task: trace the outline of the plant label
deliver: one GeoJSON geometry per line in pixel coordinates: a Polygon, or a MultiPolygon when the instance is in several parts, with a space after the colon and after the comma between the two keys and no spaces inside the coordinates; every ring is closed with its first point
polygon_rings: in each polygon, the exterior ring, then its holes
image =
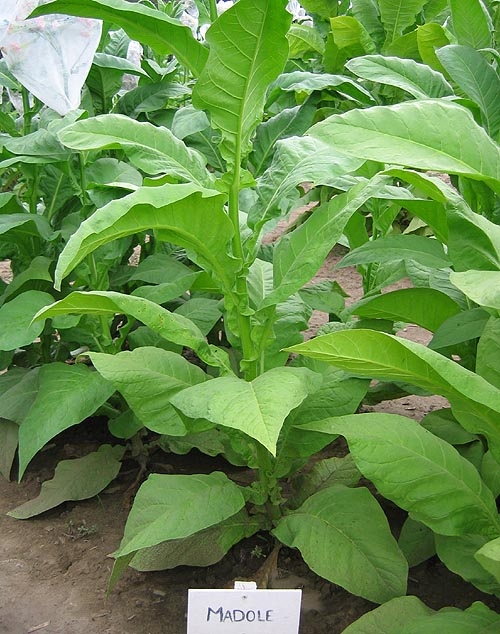
{"type": "Polygon", "coordinates": [[[301,589],[283,590],[262,590],[244,589],[222,590],[200,589],[190,589],[188,593],[188,611],[187,634],[298,634],[300,617],[301,595],[301,589]]]}

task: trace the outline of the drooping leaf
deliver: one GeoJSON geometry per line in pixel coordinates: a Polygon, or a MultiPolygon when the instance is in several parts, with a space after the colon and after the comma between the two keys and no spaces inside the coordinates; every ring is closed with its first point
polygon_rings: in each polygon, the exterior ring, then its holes
{"type": "Polygon", "coordinates": [[[234,377],[222,377],[188,388],[174,396],[171,400],[172,404],[190,418],[204,418],[218,425],[240,430],[252,438],[256,439],[275,456],[276,444],[283,423],[287,415],[304,400],[309,393],[315,391],[321,378],[305,368],[273,368],[250,382],[234,377]]]}
{"type": "Polygon", "coordinates": [[[250,138],[262,117],[267,87],[283,69],[288,53],[288,43],[286,36],[292,17],[285,9],[285,3],[280,0],[273,0],[264,3],[260,0],[240,0],[224,13],[213,23],[206,36],[209,47],[208,61],[193,91],[193,103],[197,108],[209,111],[212,126],[222,132],[221,150],[225,159],[232,165],[236,157],[248,154],[250,147],[250,138]]]}
{"type": "Polygon", "coordinates": [[[500,584],[500,537],[499,537],[483,545],[475,554],[476,560],[480,563],[483,568],[493,575],[497,582],[500,584]]]}
{"type": "Polygon", "coordinates": [[[161,570],[174,568],[181,565],[202,566],[209,566],[221,560],[233,545],[252,535],[260,529],[259,519],[255,516],[250,516],[243,508],[240,512],[218,524],[205,529],[188,537],[164,542],[154,546],[140,550],[134,556],[130,564],[134,568],[141,571],[161,570]]]}
{"type": "Polygon", "coordinates": [[[449,232],[448,241],[448,251],[455,271],[467,271],[473,269],[489,271],[500,269],[500,227],[478,213],[473,212],[466,204],[459,204],[447,213],[449,232]]]}
{"type": "Polygon", "coordinates": [[[196,185],[189,184],[167,185],[156,187],[144,187],[121,199],[113,201],[90,216],[71,237],[59,258],[55,276],[56,286],[60,286],[62,278],[67,274],[90,253],[100,246],[118,238],[145,230],[155,230],[160,233],[161,239],[170,241],[192,251],[192,258],[212,272],[225,284],[226,288],[232,288],[231,275],[238,263],[227,254],[227,246],[233,234],[232,224],[222,207],[222,195],[210,190],[200,191],[196,185]]]}
{"type": "Polygon", "coordinates": [[[26,416],[21,423],[19,431],[19,478],[21,478],[28,464],[34,456],[47,442],[66,429],[81,422],[95,412],[114,392],[114,387],[96,372],[81,364],[71,365],[60,363],[42,365],[38,374],[38,392],[26,416]]]}
{"type": "Polygon", "coordinates": [[[137,494],[126,524],[123,538],[119,548],[113,555],[117,558],[123,558],[130,554],[166,541],[184,539],[210,527],[217,525],[236,514],[243,508],[245,501],[240,488],[220,472],[214,472],[208,475],[166,475],[152,474],[140,488],[137,494]]]}
{"type": "Polygon", "coordinates": [[[479,305],[500,311],[500,271],[480,271],[470,270],[462,272],[452,272],[450,275],[451,282],[465,294],[470,299],[479,305]]]}
{"type": "Polygon", "coordinates": [[[3,305],[0,309],[0,350],[14,350],[30,344],[39,336],[43,329],[44,324],[40,322],[32,322],[34,315],[43,307],[53,303],[53,297],[47,293],[41,291],[31,290],[19,295],[3,305]]]}
{"type": "Polygon", "coordinates": [[[436,54],[436,50],[451,43],[452,39],[452,35],[440,24],[433,22],[428,22],[418,27],[416,32],[416,36],[418,48],[418,52],[423,62],[436,71],[441,73],[446,76],[446,71],[436,54]]]}
{"type": "Polygon", "coordinates": [[[407,563],[390,532],[386,517],[372,495],[364,488],[352,488],[336,485],[314,494],[298,509],[282,518],[273,532],[276,537],[288,546],[298,548],[309,567],[321,576],[353,593],[378,603],[406,593],[407,563]]]}
{"type": "Polygon", "coordinates": [[[369,92],[353,79],[349,76],[324,73],[315,73],[304,71],[293,71],[279,76],[270,89],[272,94],[279,90],[287,91],[291,91],[309,94],[316,91],[330,90],[344,96],[347,96],[362,103],[369,104],[375,101],[369,92]]]}
{"type": "Polygon", "coordinates": [[[178,21],[169,17],[163,12],[158,11],[140,4],[132,4],[123,0],[56,0],[40,6],[33,12],[32,16],[36,16],[60,13],[82,17],[91,17],[105,20],[122,28],[131,38],[149,46],[158,53],[165,55],[173,53],[181,63],[191,70],[196,77],[200,74],[206,62],[208,55],[206,48],[195,39],[189,27],[183,25],[178,21]]]}
{"type": "Polygon", "coordinates": [[[352,72],[362,78],[400,88],[412,95],[417,99],[436,98],[453,94],[452,88],[441,74],[433,70],[427,65],[418,63],[413,60],[380,55],[370,55],[362,57],[358,57],[348,61],[346,67],[352,72]]]}
{"type": "Polygon", "coordinates": [[[123,149],[133,166],[151,175],[168,174],[188,182],[193,182],[203,187],[212,187],[214,179],[205,168],[205,161],[199,152],[188,147],[165,127],[158,127],[146,122],[140,122],[120,114],[107,114],[79,121],[63,129],[58,136],[65,146],[78,151],[113,149],[123,149]]]}
{"type": "Polygon", "coordinates": [[[342,634],[403,634],[410,623],[416,619],[427,615],[432,614],[432,610],[428,607],[418,598],[414,596],[404,596],[394,598],[375,609],[367,613],[346,628],[342,634]]]}
{"type": "Polygon", "coordinates": [[[498,416],[500,412],[499,391],[481,377],[420,344],[380,332],[357,329],[329,334],[290,348],[289,350],[319,359],[362,376],[391,381],[403,381],[448,398],[455,417],[468,431],[485,435],[494,456],[500,456],[500,431],[498,427],[498,416]]]}
{"type": "Polygon", "coordinates": [[[7,514],[17,519],[26,519],[42,513],[59,505],[66,501],[74,501],[86,499],[93,497],[102,491],[117,476],[121,466],[121,459],[125,451],[125,446],[113,446],[104,444],[100,446],[98,450],[83,457],[71,460],[65,460],[58,463],[53,478],[43,483],[39,495],[35,498],[26,502],[7,514]]]}
{"type": "Polygon", "coordinates": [[[343,115],[334,115],[310,128],[309,134],[340,149],[344,152],[362,158],[416,168],[463,175],[473,179],[484,180],[496,191],[500,191],[500,149],[481,127],[476,124],[469,111],[455,103],[443,100],[430,99],[403,103],[392,106],[379,106],[362,110],[354,110],[343,115]]]}
{"type": "Polygon", "coordinates": [[[323,54],[325,46],[324,41],[319,32],[310,25],[294,23],[290,27],[287,36],[289,43],[289,59],[295,59],[306,58],[319,54],[323,54]]]}
{"type": "Polygon", "coordinates": [[[123,294],[115,292],[95,291],[91,292],[74,292],[43,310],[36,315],[37,319],[69,314],[96,314],[107,315],[124,314],[132,316],[165,339],[179,345],[192,348],[206,363],[218,365],[223,362],[223,353],[207,343],[205,338],[195,324],[185,317],[171,312],[155,303],[143,298],[123,294]]]}
{"type": "Polygon", "coordinates": [[[345,193],[334,198],[328,203],[314,210],[306,222],[292,232],[282,237],[275,250],[273,262],[274,291],[263,301],[263,307],[275,304],[301,289],[320,268],[329,252],[340,238],[349,219],[370,197],[376,196],[388,179],[382,175],[355,186],[345,193]]]}
{"type": "Polygon", "coordinates": [[[498,628],[500,624],[500,616],[481,602],[475,602],[463,612],[457,609],[445,610],[424,617],[418,618],[404,629],[404,634],[441,634],[444,632],[452,632],[455,634],[482,634],[488,632],[495,632],[498,628]]]}
{"type": "Polygon", "coordinates": [[[500,389],[500,368],[498,363],[498,359],[500,354],[500,319],[495,317],[490,317],[486,324],[481,334],[478,344],[476,354],[476,366],[475,371],[481,376],[500,389]]]}
{"type": "Polygon", "coordinates": [[[480,535],[467,535],[455,537],[436,535],[435,540],[437,555],[449,570],[460,576],[466,581],[473,584],[484,592],[498,594],[500,591],[500,584],[495,578],[493,574],[483,567],[476,557],[476,553],[485,545],[489,542],[488,538],[480,535]]]}
{"type": "Polygon", "coordinates": [[[500,128],[500,105],[498,99],[500,92],[500,79],[497,73],[482,54],[469,46],[449,45],[438,50],[436,54],[451,78],[470,99],[479,105],[481,111],[483,123],[490,136],[496,139],[500,128]]]}
{"type": "Polygon", "coordinates": [[[185,360],[181,355],[151,347],[144,347],[114,355],[99,353],[91,353],[90,357],[98,372],[122,394],[130,407],[144,426],[158,433],[177,435],[182,435],[186,431],[181,419],[170,404],[170,398],[179,391],[205,380],[207,376],[201,369],[185,360]]]}
{"type": "Polygon", "coordinates": [[[430,528],[408,516],[403,525],[398,539],[398,543],[408,562],[410,568],[416,566],[434,556],[436,552],[434,538],[434,534],[430,528]]]}
{"type": "Polygon", "coordinates": [[[500,528],[500,521],[492,493],[483,483],[476,469],[450,445],[421,427],[416,421],[395,414],[369,413],[335,418],[308,424],[305,428],[325,433],[342,434],[347,439],[350,451],[361,473],[374,483],[380,493],[409,512],[410,517],[425,524],[437,533],[448,535],[480,534],[491,537],[495,536],[500,528]]]}
{"type": "Polygon", "coordinates": [[[395,321],[402,321],[418,325],[433,332],[447,319],[461,312],[459,307],[448,295],[429,288],[412,288],[398,290],[372,297],[357,304],[351,311],[359,316],[380,319],[389,319],[395,321]]]}

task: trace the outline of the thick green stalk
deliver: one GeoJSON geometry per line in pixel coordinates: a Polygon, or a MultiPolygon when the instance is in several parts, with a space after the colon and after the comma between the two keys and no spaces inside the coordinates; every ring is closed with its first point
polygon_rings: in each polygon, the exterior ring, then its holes
{"type": "Polygon", "coordinates": [[[22,97],[23,111],[23,135],[25,136],[31,133],[31,127],[33,112],[32,114],[29,97],[29,93],[26,88],[22,87],[21,93],[22,97]]]}
{"type": "MultiPolygon", "coordinates": [[[[251,323],[249,315],[246,314],[248,306],[248,294],[246,274],[244,270],[238,274],[236,281],[236,292],[239,304],[236,308],[238,315],[239,334],[241,341],[243,355],[243,359],[245,363],[244,374],[246,380],[253,380],[258,374],[258,367],[255,349],[251,335],[251,323]]],[[[236,150],[235,164],[233,170],[233,178],[229,194],[228,208],[229,210],[229,216],[232,222],[234,230],[233,242],[232,243],[234,256],[244,263],[244,258],[239,221],[240,164],[241,149],[238,142],[236,150]]]]}
{"type": "Polygon", "coordinates": [[[213,25],[213,22],[217,19],[218,15],[217,10],[217,0],[209,0],[209,7],[210,21],[213,25]]]}

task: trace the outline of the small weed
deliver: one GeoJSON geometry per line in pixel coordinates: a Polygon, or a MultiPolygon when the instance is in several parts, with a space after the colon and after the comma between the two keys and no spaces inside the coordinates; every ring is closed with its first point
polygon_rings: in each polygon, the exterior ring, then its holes
{"type": "Polygon", "coordinates": [[[79,525],[75,525],[73,521],[69,520],[67,524],[67,530],[65,533],[65,535],[75,540],[83,538],[88,537],[97,533],[98,529],[97,525],[92,523],[89,527],[84,519],[79,525]]]}

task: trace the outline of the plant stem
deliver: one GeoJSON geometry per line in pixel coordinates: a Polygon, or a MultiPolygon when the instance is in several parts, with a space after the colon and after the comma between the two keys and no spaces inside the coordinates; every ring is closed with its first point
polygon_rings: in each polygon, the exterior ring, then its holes
{"type": "Polygon", "coordinates": [[[23,86],[21,90],[23,109],[23,135],[25,136],[31,133],[32,116],[33,116],[31,109],[29,97],[29,93],[25,87],[23,86]]]}
{"type": "Polygon", "coordinates": [[[217,19],[218,15],[217,10],[217,0],[209,0],[209,7],[210,21],[213,25],[213,22],[217,19]]]}

